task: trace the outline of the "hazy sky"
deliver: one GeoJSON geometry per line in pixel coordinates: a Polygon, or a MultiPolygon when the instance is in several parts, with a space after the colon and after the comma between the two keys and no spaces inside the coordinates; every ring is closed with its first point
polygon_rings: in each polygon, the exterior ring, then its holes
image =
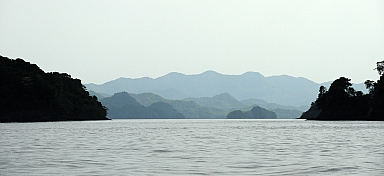
{"type": "Polygon", "coordinates": [[[354,0],[282,0],[278,1],[268,0],[219,0],[215,1],[205,0],[152,0],[123,1],[71,0],[47,0],[43,1],[31,0],[0,0],[0,55],[15,58],[19,57],[36,64],[46,71],[68,72],[73,77],[82,79],[83,83],[102,83],[121,77],[137,78],[142,77],[159,77],[171,72],[180,72],[186,74],[198,74],[210,69],[225,74],[241,74],[248,71],[255,71],[267,76],[284,74],[299,77],[304,77],[319,83],[333,80],[341,76],[351,78],[352,82],[361,83],[367,79],[378,80],[378,75],[373,69],[377,61],[384,60],[384,1],[354,0]]]}

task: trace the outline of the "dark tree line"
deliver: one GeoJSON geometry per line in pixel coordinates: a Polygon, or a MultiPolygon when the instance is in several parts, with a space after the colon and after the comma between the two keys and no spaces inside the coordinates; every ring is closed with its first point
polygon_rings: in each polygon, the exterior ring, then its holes
{"type": "Polygon", "coordinates": [[[379,73],[380,79],[375,82],[370,80],[365,81],[366,88],[370,91],[367,95],[362,92],[354,90],[349,78],[341,77],[333,82],[328,91],[324,86],[320,86],[318,98],[312,105],[311,109],[303,114],[301,118],[317,120],[384,120],[384,75],[383,77],[384,69],[384,61],[377,62],[376,69],[379,73]]]}
{"type": "Polygon", "coordinates": [[[0,122],[24,122],[47,121],[80,120],[106,120],[106,108],[99,102],[95,96],[90,96],[79,79],[73,79],[69,74],[54,72],[46,73],[37,66],[21,59],[10,59],[0,55],[0,122]]]}

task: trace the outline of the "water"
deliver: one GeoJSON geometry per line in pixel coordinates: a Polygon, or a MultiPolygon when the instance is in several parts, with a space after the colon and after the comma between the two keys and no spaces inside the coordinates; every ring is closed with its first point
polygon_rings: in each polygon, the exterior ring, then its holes
{"type": "Polygon", "coordinates": [[[110,121],[26,123],[0,124],[0,175],[384,175],[384,122],[327,122],[292,120],[113,120],[110,121]]]}

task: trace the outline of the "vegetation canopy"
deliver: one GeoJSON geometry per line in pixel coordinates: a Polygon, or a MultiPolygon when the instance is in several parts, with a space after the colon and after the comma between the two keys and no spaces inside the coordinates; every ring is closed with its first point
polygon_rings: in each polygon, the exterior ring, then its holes
{"type": "Polygon", "coordinates": [[[46,73],[37,66],[21,59],[11,59],[1,56],[0,57],[0,122],[28,122],[51,121],[82,120],[107,120],[106,115],[107,111],[105,107],[99,102],[95,96],[90,96],[79,79],[74,79],[68,74],[64,73],[52,72],[46,73]]]}
{"type": "Polygon", "coordinates": [[[384,61],[377,62],[375,70],[377,70],[380,77],[380,79],[375,82],[370,80],[365,81],[366,88],[370,91],[367,95],[362,92],[354,90],[351,86],[350,79],[343,77],[338,78],[333,82],[328,90],[323,86],[320,87],[317,100],[313,103],[311,108],[301,116],[301,118],[315,120],[384,120],[384,75],[383,77],[384,69],[384,61]]]}

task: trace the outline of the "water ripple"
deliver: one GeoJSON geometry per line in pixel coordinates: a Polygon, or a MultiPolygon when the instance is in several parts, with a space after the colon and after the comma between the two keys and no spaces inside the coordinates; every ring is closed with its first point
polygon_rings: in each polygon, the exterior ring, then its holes
{"type": "Polygon", "coordinates": [[[320,122],[285,120],[114,120],[101,122],[59,122],[15,124],[0,124],[0,175],[384,175],[384,141],[380,134],[384,134],[384,123],[364,122],[320,122]]]}

